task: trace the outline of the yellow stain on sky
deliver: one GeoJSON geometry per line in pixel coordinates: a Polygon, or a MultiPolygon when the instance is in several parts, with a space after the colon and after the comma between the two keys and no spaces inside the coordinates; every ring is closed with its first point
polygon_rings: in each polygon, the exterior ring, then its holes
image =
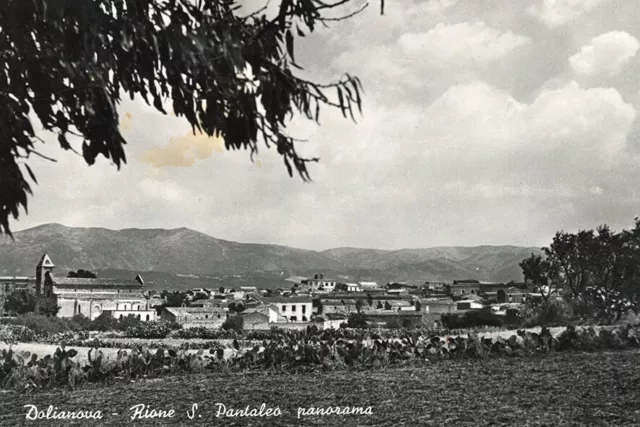
{"type": "Polygon", "coordinates": [[[127,130],[131,129],[132,123],[132,113],[128,112],[125,112],[120,121],[120,129],[123,130],[127,130]]]}
{"type": "Polygon", "coordinates": [[[157,168],[170,167],[189,167],[199,160],[203,160],[211,156],[215,152],[224,152],[224,140],[220,137],[210,137],[205,134],[199,133],[195,135],[190,131],[185,134],[177,137],[171,137],[168,144],[163,147],[155,147],[142,153],[138,158],[144,163],[157,168]]]}

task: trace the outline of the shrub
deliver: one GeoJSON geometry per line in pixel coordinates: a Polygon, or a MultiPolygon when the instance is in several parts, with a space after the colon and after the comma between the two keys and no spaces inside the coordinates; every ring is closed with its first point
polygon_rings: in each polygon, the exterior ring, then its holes
{"type": "Polygon", "coordinates": [[[197,326],[199,327],[194,327],[180,330],[176,333],[175,337],[179,338],[188,339],[198,338],[199,339],[219,339],[220,331],[217,329],[209,328],[202,326],[197,326]]]}
{"type": "Polygon", "coordinates": [[[91,322],[91,330],[100,331],[106,331],[119,330],[119,321],[115,318],[109,313],[104,312],[91,322]]]}
{"type": "Polygon", "coordinates": [[[441,320],[444,327],[448,329],[461,329],[487,326],[500,327],[504,325],[504,319],[500,316],[494,314],[487,310],[472,310],[462,313],[448,313],[442,314],[441,320]]]}
{"type": "Polygon", "coordinates": [[[523,327],[548,326],[566,326],[574,322],[575,318],[574,313],[574,306],[567,303],[564,299],[554,298],[547,301],[538,303],[528,302],[525,308],[523,323],[523,327]]]}
{"type": "Polygon", "coordinates": [[[240,332],[242,331],[242,327],[240,322],[238,321],[240,320],[235,317],[228,317],[221,326],[222,329],[226,331],[236,331],[240,332]]]}
{"type": "Polygon", "coordinates": [[[81,314],[78,314],[73,316],[70,320],[72,324],[71,326],[73,330],[83,331],[87,331],[92,329],[92,321],[88,318],[81,314]]]}
{"type": "Polygon", "coordinates": [[[71,320],[55,317],[48,317],[43,315],[31,314],[24,314],[8,321],[10,324],[26,326],[38,335],[47,335],[71,331],[75,331],[80,330],[80,326],[71,320]]]}
{"type": "Polygon", "coordinates": [[[360,313],[351,313],[348,318],[347,321],[347,326],[350,328],[365,328],[368,326],[366,317],[364,314],[360,313]]]}
{"type": "Polygon", "coordinates": [[[36,340],[37,336],[32,330],[25,326],[21,325],[0,325],[0,342],[4,342],[8,344],[12,344],[18,342],[31,342],[36,340]]]}
{"type": "Polygon", "coordinates": [[[133,315],[129,315],[125,317],[122,317],[124,318],[118,320],[118,322],[116,326],[117,330],[124,331],[126,331],[131,328],[135,328],[139,326],[144,323],[139,319],[133,315]]]}
{"type": "Polygon", "coordinates": [[[132,338],[164,338],[168,335],[171,330],[168,322],[160,321],[161,322],[154,321],[150,322],[140,322],[128,327],[125,332],[125,336],[132,338]]]}

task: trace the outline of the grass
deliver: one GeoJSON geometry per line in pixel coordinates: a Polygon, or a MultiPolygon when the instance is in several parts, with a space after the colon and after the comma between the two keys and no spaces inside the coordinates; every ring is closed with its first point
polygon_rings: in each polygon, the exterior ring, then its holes
{"type": "Polygon", "coordinates": [[[482,360],[449,360],[418,367],[359,372],[337,372],[310,374],[255,373],[249,374],[213,374],[172,377],[104,387],[90,387],[75,391],[51,391],[26,396],[8,392],[0,396],[0,426],[32,425],[230,425],[316,425],[320,426],[391,425],[475,426],[480,425],[531,426],[623,426],[640,425],[640,351],[590,353],[560,353],[528,358],[502,358],[482,360]],[[52,404],[62,410],[102,410],[106,415],[100,423],[81,421],[25,421],[25,404],[35,404],[41,410],[52,404]],[[227,408],[259,407],[263,403],[272,408],[279,407],[283,413],[279,418],[216,418],[216,402],[224,403],[227,408]],[[326,415],[297,419],[298,407],[326,407],[331,406],[371,406],[373,415],[326,415]],[[170,420],[130,420],[128,408],[139,403],[145,403],[156,409],[175,409],[178,415],[170,420]],[[185,415],[193,403],[198,403],[201,417],[191,421],[185,415]]]}

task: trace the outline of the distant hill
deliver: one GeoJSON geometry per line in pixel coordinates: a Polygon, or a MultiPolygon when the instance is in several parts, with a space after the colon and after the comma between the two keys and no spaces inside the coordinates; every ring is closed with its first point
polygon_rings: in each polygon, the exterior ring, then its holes
{"type": "Polygon", "coordinates": [[[389,251],[372,249],[339,248],[322,251],[303,250],[284,246],[241,243],[218,239],[186,228],[174,229],[125,229],[116,231],[102,228],[74,228],[56,224],[47,224],[14,233],[15,240],[5,237],[0,238],[0,275],[34,275],[36,264],[44,252],[49,253],[60,275],[79,268],[97,271],[101,277],[128,277],[140,271],[151,288],[180,288],[234,286],[255,284],[261,286],[285,286],[284,278],[295,275],[307,276],[318,271],[345,280],[373,279],[383,282],[394,280],[423,282],[427,280],[451,280],[461,278],[473,278],[499,281],[522,280],[518,263],[532,252],[539,252],[539,248],[507,246],[443,247],[389,251]]]}

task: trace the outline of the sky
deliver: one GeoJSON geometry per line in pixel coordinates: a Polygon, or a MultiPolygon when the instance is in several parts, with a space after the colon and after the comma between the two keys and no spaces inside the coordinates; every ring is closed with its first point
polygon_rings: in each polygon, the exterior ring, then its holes
{"type": "MultiPolygon", "coordinates": [[[[296,56],[305,77],[324,83],[336,80],[346,72],[358,76],[364,85],[363,114],[355,123],[328,109],[321,112],[320,126],[299,120],[291,124],[290,133],[307,141],[298,147],[303,154],[320,157],[320,163],[310,165],[312,183],[289,177],[278,154],[263,147],[254,163],[247,152],[227,152],[220,140],[192,135],[185,120],[160,114],[140,101],[124,101],[119,108],[129,162],[119,171],[102,157],[89,168],[80,157],[60,149],[53,136],[40,132],[46,144],[39,150],[57,159],[56,163],[34,158],[30,163],[39,181],[29,205],[29,213],[12,224],[15,231],[51,222],[80,227],[133,228],[190,228],[224,239],[243,242],[270,243],[318,250],[345,246],[390,249],[454,245],[548,245],[557,230],[574,231],[608,223],[614,230],[632,226],[634,217],[640,214],[640,76],[640,3],[636,0],[386,0],[385,14],[381,17],[378,0],[372,0],[369,7],[349,21],[335,22],[298,42],[296,56]]],[[[266,0],[245,0],[243,12],[258,9],[266,0]]],[[[341,12],[355,10],[365,0],[355,0],[341,12]]]]}

